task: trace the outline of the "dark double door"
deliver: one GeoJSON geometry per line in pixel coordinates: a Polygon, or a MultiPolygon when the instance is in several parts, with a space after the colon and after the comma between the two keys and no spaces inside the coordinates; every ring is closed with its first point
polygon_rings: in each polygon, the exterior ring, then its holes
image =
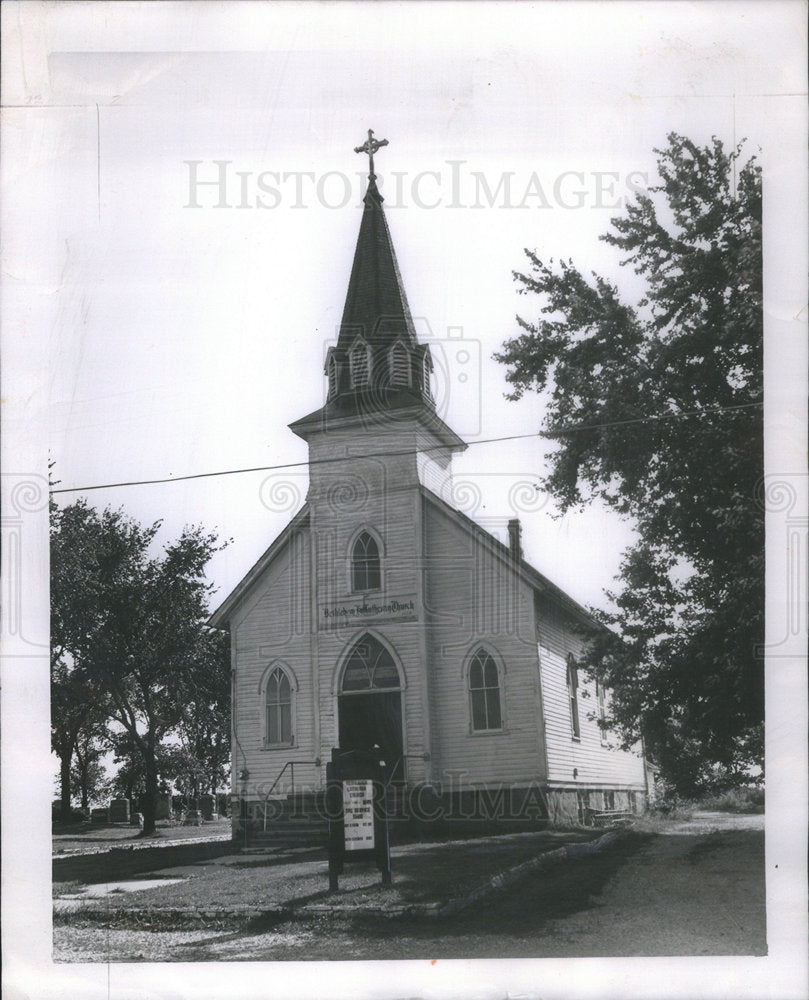
{"type": "Polygon", "coordinates": [[[378,745],[382,757],[389,766],[394,765],[393,780],[404,781],[401,693],[396,691],[344,694],[339,697],[338,711],[339,717],[339,745],[341,749],[354,749],[371,750],[378,745]]]}

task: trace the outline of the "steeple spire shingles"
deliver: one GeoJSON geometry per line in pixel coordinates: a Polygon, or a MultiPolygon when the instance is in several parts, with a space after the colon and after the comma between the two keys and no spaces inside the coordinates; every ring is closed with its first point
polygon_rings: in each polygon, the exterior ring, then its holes
{"type": "Polygon", "coordinates": [[[354,151],[367,153],[370,158],[370,173],[344,308],[336,345],[328,350],[325,367],[328,384],[327,401],[322,409],[289,426],[304,438],[316,427],[334,426],[346,418],[365,417],[404,416],[407,411],[422,425],[431,428],[454,449],[465,448],[464,444],[437,415],[429,383],[432,363],[429,347],[418,343],[414,327],[373,168],[373,154],[388,141],[374,139],[370,130],[368,142],[354,151]]]}

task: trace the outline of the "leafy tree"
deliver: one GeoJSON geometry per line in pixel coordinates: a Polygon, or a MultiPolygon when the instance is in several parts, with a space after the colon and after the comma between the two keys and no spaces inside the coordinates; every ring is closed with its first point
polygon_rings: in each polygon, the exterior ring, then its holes
{"type": "Polygon", "coordinates": [[[643,735],[648,753],[680,792],[694,794],[718,772],[732,782],[763,761],[763,671],[759,651],[763,638],[763,512],[755,498],[763,472],[762,394],[761,201],[760,169],[753,157],[743,162],[742,144],[728,153],[717,138],[704,148],[673,132],[657,154],[660,182],[629,204],[602,239],[618,250],[645,290],[634,306],[624,302],[616,286],[594,273],[585,276],[571,261],[547,262],[526,249],[530,270],[515,274],[520,293],[540,296],[539,317],[534,322],[517,317],[522,333],[507,342],[496,358],[506,365],[515,400],[528,390],[546,391],[548,402],[546,434],[556,440],[545,485],[565,512],[598,498],[634,522],[640,542],[625,554],[613,599],[618,609],[600,618],[614,630],[595,635],[586,667],[613,691],[611,716],[627,747],[643,735]]]}
{"type": "Polygon", "coordinates": [[[94,562],[92,532],[94,525],[86,524],[83,532],[75,531],[70,511],[62,513],[52,501],[50,508],[51,537],[50,589],[51,593],[51,745],[60,762],[60,818],[67,822],[71,814],[72,771],[74,756],[79,743],[85,745],[101,736],[109,712],[105,694],[88,676],[75,656],[81,636],[89,634],[95,626],[95,611],[91,594],[85,586],[91,576],[94,562]],[[57,524],[64,525],[64,530],[55,530],[57,524]]]}
{"type": "Polygon", "coordinates": [[[104,727],[106,709],[97,689],[91,684],[81,670],[74,666],[70,657],[65,655],[64,647],[60,644],[52,645],[51,660],[51,745],[60,762],[60,819],[67,822],[71,815],[71,799],[76,787],[73,768],[74,757],[81,752],[79,748],[87,748],[97,742],[104,727]]]}
{"type": "MultiPolygon", "coordinates": [[[[146,772],[142,753],[126,731],[120,731],[110,735],[110,741],[114,751],[115,774],[110,783],[111,793],[140,805],[146,790],[146,772]]],[[[156,748],[156,765],[158,777],[158,793],[162,794],[168,792],[180,771],[180,763],[178,759],[178,746],[174,743],[163,743],[156,748]]]]}
{"type": "Polygon", "coordinates": [[[86,813],[90,807],[90,802],[98,802],[107,797],[111,789],[105,768],[100,759],[106,751],[106,729],[86,731],[80,734],[75,747],[75,762],[71,770],[71,794],[80,800],[82,810],[86,813]]]}
{"type": "Polygon", "coordinates": [[[204,574],[206,564],[218,547],[216,536],[190,527],[158,557],[149,554],[160,522],[145,528],[119,511],[96,512],[83,499],[51,514],[55,557],[66,551],[84,552],[74,590],[60,595],[65,605],[56,612],[63,624],[65,643],[75,665],[109,701],[109,719],[125,732],[143,768],[144,834],[153,833],[160,776],[159,761],[168,738],[177,730],[188,690],[192,689],[201,669],[212,666],[202,651],[207,648],[207,598],[210,588],[204,574]]]}
{"type": "Polygon", "coordinates": [[[226,632],[210,630],[203,635],[197,650],[199,658],[193,673],[189,675],[190,682],[183,704],[178,728],[182,749],[180,776],[184,779],[185,791],[194,798],[207,792],[213,795],[226,783],[230,758],[230,722],[231,700],[230,661],[230,638],[226,632]]]}

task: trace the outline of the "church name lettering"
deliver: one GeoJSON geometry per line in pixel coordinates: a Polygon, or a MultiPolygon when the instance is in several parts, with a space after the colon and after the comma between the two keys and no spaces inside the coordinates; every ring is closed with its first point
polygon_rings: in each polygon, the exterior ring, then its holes
{"type": "Polygon", "coordinates": [[[393,600],[383,604],[376,603],[348,606],[342,606],[322,609],[325,620],[344,619],[391,614],[411,613],[415,611],[415,606],[412,600],[402,602],[393,600]]]}

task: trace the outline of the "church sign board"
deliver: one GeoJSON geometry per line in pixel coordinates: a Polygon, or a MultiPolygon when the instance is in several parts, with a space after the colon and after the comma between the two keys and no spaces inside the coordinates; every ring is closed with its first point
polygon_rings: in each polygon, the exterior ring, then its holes
{"type": "Polygon", "coordinates": [[[338,880],[346,861],[356,861],[373,858],[382,873],[382,884],[389,885],[391,880],[389,837],[386,803],[388,769],[375,750],[356,750],[334,749],[326,769],[327,783],[327,814],[329,818],[329,888],[332,893],[339,890],[338,880]]]}
{"type": "Polygon", "coordinates": [[[344,837],[345,851],[369,850],[374,848],[374,820],[373,781],[368,779],[342,781],[342,789],[344,824],[344,837]]]}
{"type": "Polygon", "coordinates": [[[320,606],[319,616],[322,627],[332,628],[344,626],[355,627],[358,622],[366,623],[386,621],[411,621],[416,619],[416,606],[413,596],[394,598],[379,598],[364,600],[362,602],[352,601],[340,604],[331,603],[320,606]]]}

